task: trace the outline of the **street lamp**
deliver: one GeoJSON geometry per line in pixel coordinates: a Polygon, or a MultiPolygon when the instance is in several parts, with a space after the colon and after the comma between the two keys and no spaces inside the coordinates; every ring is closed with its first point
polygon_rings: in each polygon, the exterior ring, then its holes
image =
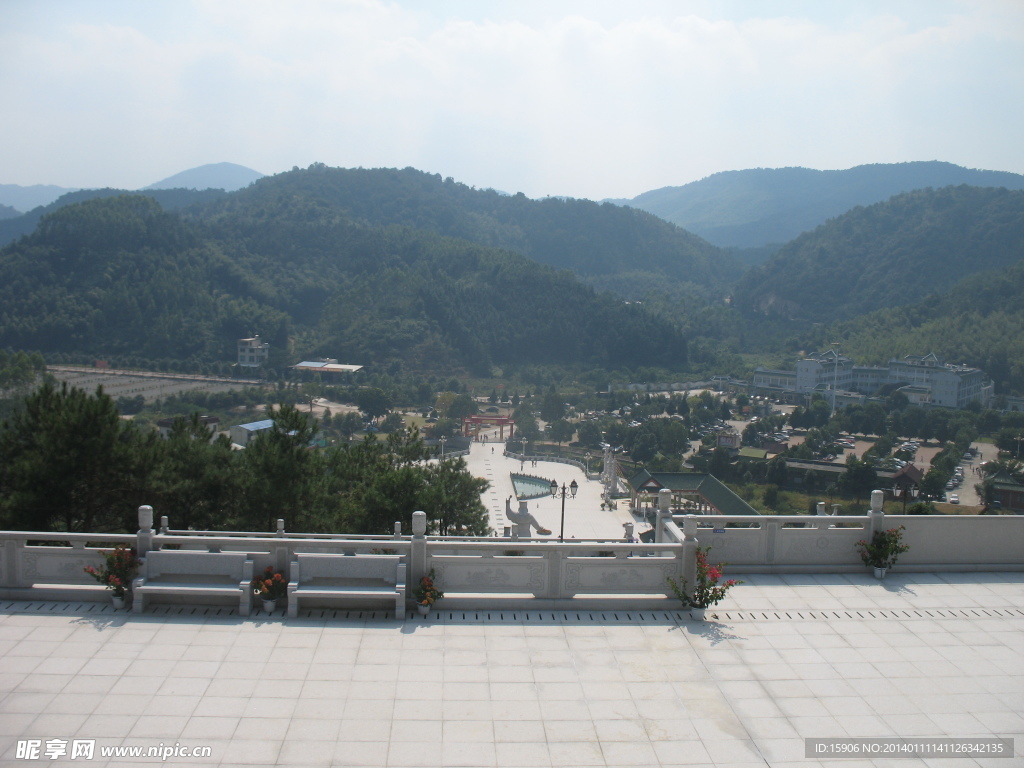
{"type": "Polygon", "coordinates": [[[589,462],[592,458],[592,454],[588,451],[585,455],[586,467],[586,472],[587,478],[589,481],[589,462]]]}
{"type": "Polygon", "coordinates": [[[526,448],[528,442],[528,438],[524,437],[519,440],[523,445],[521,457],[521,470],[525,466],[525,462],[526,448]]]}
{"type": "Polygon", "coordinates": [[[578,489],[578,484],[574,479],[568,487],[564,484],[559,488],[557,481],[553,479],[550,485],[551,494],[553,498],[561,497],[562,502],[561,507],[561,517],[560,542],[564,542],[564,528],[565,506],[565,500],[567,496],[575,497],[578,489]]]}
{"type": "Polygon", "coordinates": [[[902,497],[903,501],[903,508],[902,512],[905,516],[907,505],[908,497],[916,499],[919,493],[919,489],[916,484],[906,487],[894,486],[893,491],[894,498],[898,498],[902,497]]]}
{"type": "Polygon", "coordinates": [[[439,443],[441,447],[441,452],[440,456],[443,461],[444,455],[444,447],[447,440],[447,436],[441,436],[439,439],[439,443]]]}

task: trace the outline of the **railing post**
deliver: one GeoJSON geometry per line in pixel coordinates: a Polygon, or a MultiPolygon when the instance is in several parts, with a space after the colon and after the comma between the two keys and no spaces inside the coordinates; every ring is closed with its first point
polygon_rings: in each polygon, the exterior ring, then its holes
{"type": "Polygon", "coordinates": [[[885,524],[885,517],[883,508],[884,494],[883,490],[873,490],[871,493],[871,507],[868,514],[869,522],[869,540],[873,537],[875,533],[883,531],[885,524]]]}
{"type": "Polygon", "coordinates": [[[682,577],[691,593],[696,583],[696,551],[698,547],[697,532],[697,516],[688,514],[684,520],[684,540],[682,544],[682,577]]]}
{"type": "MultiPolygon", "coordinates": [[[[275,569],[284,573],[290,578],[290,563],[288,555],[288,546],[277,546],[272,548],[274,551],[275,569]]],[[[285,528],[283,519],[277,519],[276,524],[276,536],[282,540],[285,536],[285,528]]]]}
{"type": "Polygon", "coordinates": [[[668,489],[661,489],[658,494],[658,512],[656,522],[655,543],[664,543],[666,538],[664,525],[667,520],[671,519],[671,491],[668,489]]]}
{"type": "Polygon", "coordinates": [[[396,540],[400,540],[402,535],[401,530],[401,521],[396,521],[394,524],[394,532],[393,536],[396,540]]]}
{"type": "Polygon", "coordinates": [[[774,565],[775,561],[776,541],[779,534],[780,523],[776,520],[770,518],[766,521],[762,521],[763,535],[765,536],[764,543],[764,557],[766,565],[774,565]]]}
{"type": "Polygon", "coordinates": [[[410,562],[407,574],[407,588],[410,593],[419,583],[421,578],[427,574],[427,550],[426,529],[427,523],[425,511],[414,511],[412,518],[412,529],[413,535],[411,545],[410,562]]]}
{"type": "Polygon", "coordinates": [[[169,527],[169,517],[165,515],[160,517],[160,533],[163,535],[167,535],[169,527]]]}
{"type": "Polygon", "coordinates": [[[154,535],[153,524],[153,518],[154,512],[152,507],[148,505],[143,505],[138,508],[138,515],[139,529],[137,533],[137,557],[142,558],[153,549],[153,539],[154,535]]]}

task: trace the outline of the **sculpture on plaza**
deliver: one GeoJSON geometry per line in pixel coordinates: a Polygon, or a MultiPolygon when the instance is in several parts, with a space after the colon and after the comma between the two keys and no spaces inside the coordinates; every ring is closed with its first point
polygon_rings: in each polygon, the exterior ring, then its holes
{"type": "Polygon", "coordinates": [[[519,501],[519,507],[518,511],[513,512],[511,506],[512,495],[506,499],[505,517],[512,524],[518,526],[518,536],[521,538],[529,538],[531,526],[535,529],[539,535],[550,535],[551,531],[543,527],[529,511],[527,501],[519,501]]]}

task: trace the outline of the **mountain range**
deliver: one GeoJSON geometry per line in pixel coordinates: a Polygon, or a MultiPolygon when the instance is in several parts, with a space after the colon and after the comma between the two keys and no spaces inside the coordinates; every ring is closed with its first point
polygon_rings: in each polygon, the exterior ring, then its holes
{"type": "Polygon", "coordinates": [[[323,356],[437,372],[469,371],[489,376],[494,366],[564,365],[603,369],[634,368],[663,356],[668,368],[686,366],[686,338],[672,322],[585,286],[570,272],[556,270],[511,252],[407,226],[371,224],[300,189],[313,176],[332,176],[325,168],[284,174],[262,194],[237,193],[194,206],[179,215],[166,212],[152,197],[136,194],[91,198],[44,214],[35,231],[0,251],[0,346],[55,353],[206,365],[233,360],[237,339],[257,333],[272,344],[271,365],[279,369],[298,357],[323,356]]]}
{"type": "Polygon", "coordinates": [[[870,356],[927,351],[991,369],[1002,391],[1024,391],[1024,371],[999,356],[1014,345],[990,340],[1024,336],[1024,315],[1009,300],[997,302],[981,290],[993,280],[1016,286],[1024,250],[1024,191],[963,185],[921,189],[843,212],[780,247],[767,262],[744,273],[735,254],[642,210],[606,203],[560,198],[537,200],[478,189],[414,169],[345,169],[316,165],[257,180],[236,191],[175,189],[130,193],[119,190],[82,190],[24,216],[0,221],[0,242],[18,241],[0,250],[0,346],[64,354],[184,361],[206,365],[231,359],[236,338],[257,333],[271,341],[276,368],[300,356],[324,356],[419,370],[487,372],[525,366],[554,365],[603,371],[641,367],[743,373],[751,357],[789,359],[798,351],[844,339],[870,356]],[[994,307],[973,306],[974,327],[987,328],[986,344],[969,344],[967,330],[932,312],[936,307],[963,316],[974,300],[994,307]]]}
{"type": "Polygon", "coordinates": [[[609,201],[642,209],[682,227],[723,248],[758,248],[785,243],[853,208],[883,201],[895,195],[919,189],[961,185],[1024,189],[1024,175],[996,171],[967,169],[950,163],[933,161],[864,165],[844,170],[816,170],[804,168],[763,168],[721,172],[689,184],[648,191],[634,198],[609,201]]]}

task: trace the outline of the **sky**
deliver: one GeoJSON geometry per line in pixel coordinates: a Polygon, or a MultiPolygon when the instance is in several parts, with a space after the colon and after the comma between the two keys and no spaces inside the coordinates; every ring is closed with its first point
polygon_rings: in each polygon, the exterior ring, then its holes
{"type": "Polygon", "coordinates": [[[1024,2],[1009,0],[834,1],[572,0],[294,0],[0,0],[1,183],[136,189],[195,166],[227,161],[270,174],[319,162],[342,167],[413,167],[478,187],[537,197],[629,198],[651,189],[685,184],[721,171],[760,167],[847,168],[862,164],[938,159],[972,168],[1024,172],[1024,2]]]}

